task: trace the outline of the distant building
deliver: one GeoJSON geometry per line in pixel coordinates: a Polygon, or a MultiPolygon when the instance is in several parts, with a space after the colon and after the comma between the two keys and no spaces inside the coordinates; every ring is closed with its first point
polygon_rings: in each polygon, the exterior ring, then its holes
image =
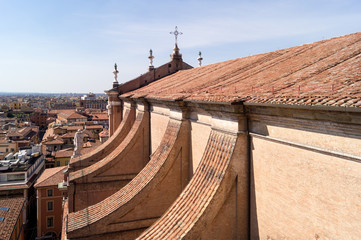
{"type": "Polygon", "coordinates": [[[10,153],[14,153],[18,151],[18,142],[9,140],[0,140],[0,159],[2,159],[7,155],[10,153]]]}
{"type": "Polygon", "coordinates": [[[91,93],[87,94],[82,97],[81,98],[80,102],[80,106],[85,108],[86,109],[98,109],[105,110],[107,105],[107,101],[104,99],[97,99],[95,94],[94,93],[91,93]]]}
{"type": "Polygon", "coordinates": [[[46,129],[47,127],[48,122],[47,121],[48,117],[49,117],[47,113],[40,111],[34,111],[30,116],[30,118],[31,122],[35,124],[35,125],[40,127],[40,129],[46,129]]]}
{"type": "Polygon", "coordinates": [[[75,112],[62,112],[58,114],[56,122],[60,124],[72,124],[76,122],[85,122],[87,121],[87,117],[84,116],[74,111],[75,112]]]}
{"type": "Polygon", "coordinates": [[[26,145],[30,145],[30,143],[36,144],[38,143],[38,136],[39,128],[36,126],[25,126],[27,127],[19,128],[13,128],[9,129],[6,135],[6,138],[13,141],[25,141],[30,142],[26,145]]]}
{"type": "Polygon", "coordinates": [[[109,131],[110,130],[107,129],[103,130],[103,131],[99,133],[99,139],[101,143],[103,143],[109,139],[109,131]]]}
{"type": "Polygon", "coordinates": [[[23,217],[22,224],[24,224],[25,231],[30,235],[36,224],[36,219],[31,218],[36,216],[35,209],[36,209],[35,194],[33,186],[36,180],[43,170],[45,162],[44,157],[40,152],[41,148],[39,144],[28,149],[24,149],[14,154],[7,155],[5,159],[0,161],[0,199],[4,199],[18,197],[25,199],[25,205],[22,212],[23,217]]]}
{"type": "Polygon", "coordinates": [[[37,236],[40,237],[48,236],[46,239],[57,239],[57,237],[60,237],[62,224],[62,193],[58,189],[58,183],[62,182],[64,178],[63,170],[65,170],[65,167],[56,167],[49,169],[45,169],[41,176],[39,177],[34,186],[36,188],[37,204],[37,236]]]}

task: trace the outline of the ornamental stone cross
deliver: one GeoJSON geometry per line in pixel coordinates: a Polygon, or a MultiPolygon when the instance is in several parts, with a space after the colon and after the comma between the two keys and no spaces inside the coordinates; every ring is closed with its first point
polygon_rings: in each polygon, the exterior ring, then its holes
{"type": "Polygon", "coordinates": [[[170,32],[171,35],[172,33],[175,37],[175,44],[177,44],[177,41],[178,35],[182,35],[183,33],[178,31],[178,29],[176,25],[175,27],[175,31],[174,32],[170,32]]]}

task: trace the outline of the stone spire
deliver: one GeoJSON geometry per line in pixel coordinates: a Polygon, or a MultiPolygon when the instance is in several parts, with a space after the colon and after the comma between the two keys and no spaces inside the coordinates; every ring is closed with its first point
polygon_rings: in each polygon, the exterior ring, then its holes
{"type": "Polygon", "coordinates": [[[197,60],[198,60],[199,66],[203,65],[202,64],[202,61],[203,59],[201,55],[201,53],[199,50],[199,56],[197,60]]]}
{"type": "Polygon", "coordinates": [[[154,70],[153,61],[154,57],[152,53],[153,53],[152,49],[149,50],[150,54],[148,58],[150,61],[149,69],[147,70],[151,71],[154,70]]]}
{"type": "Polygon", "coordinates": [[[113,74],[114,74],[113,88],[115,88],[119,86],[119,83],[117,79],[117,75],[119,72],[117,69],[117,65],[115,62],[113,74]]]}
{"type": "Polygon", "coordinates": [[[171,60],[183,59],[182,58],[182,54],[180,54],[179,49],[177,45],[176,43],[173,49],[173,53],[171,55],[171,60]]]}

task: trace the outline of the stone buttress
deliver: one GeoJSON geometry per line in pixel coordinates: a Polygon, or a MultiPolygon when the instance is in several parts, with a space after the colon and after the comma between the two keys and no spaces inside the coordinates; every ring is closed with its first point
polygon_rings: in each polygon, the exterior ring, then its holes
{"type": "Polygon", "coordinates": [[[118,145],[122,142],[129,132],[135,120],[136,112],[135,104],[132,102],[129,106],[125,106],[125,110],[124,119],[111,137],[104,143],[92,151],[76,158],[70,160],[69,166],[71,173],[81,169],[85,168],[102,159],[107,156],[116,149],[118,145]]]}
{"type": "MultiPolygon", "coordinates": [[[[208,142],[201,161],[196,170],[194,175],[189,183],[182,193],[162,217],[143,233],[138,239],[248,239],[248,226],[249,222],[248,215],[248,197],[249,175],[247,156],[247,142],[245,118],[241,114],[221,112],[221,108],[203,105],[202,108],[209,108],[208,112],[212,115],[211,123],[212,129],[208,142]]],[[[223,105],[222,110],[226,109],[223,105]]]]}
{"type": "Polygon", "coordinates": [[[184,113],[180,116],[175,114],[170,116],[168,124],[160,144],[152,155],[149,162],[146,166],[133,180],[117,192],[100,202],[90,206],[82,210],[75,212],[69,214],[67,229],[68,231],[67,235],[69,239],[87,238],[88,239],[133,239],[138,236],[161,216],[177,198],[188,182],[189,176],[189,141],[190,127],[189,120],[184,119],[184,113]]]}
{"type": "Polygon", "coordinates": [[[127,135],[123,140],[109,155],[97,162],[83,169],[74,172],[70,172],[69,177],[68,200],[69,198],[69,212],[78,211],[101,201],[114,193],[131,181],[149,161],[149,113],[147,104],[140,99],[137,105],[137,115],[132,127],[127,135]]]}

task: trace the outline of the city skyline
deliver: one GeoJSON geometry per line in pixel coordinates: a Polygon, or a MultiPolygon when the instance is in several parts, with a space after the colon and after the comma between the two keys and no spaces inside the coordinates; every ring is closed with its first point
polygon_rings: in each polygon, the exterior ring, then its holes
{"type": "Polygon", "coordinates": [[[283,0],[270,2],[264,1],[177,1],[153,1],[151,5],[146,1],[129,2],[111,1],[63,1],[59,3],[40,1],[0,1],[1,36],[0,41],[0,74],[1,92],[47,92],[62,93],[95,92],[100,93],[111,87],[113,79],[113,66],[116,61],[119,70],[118,79],[120,83],[130,80],[147,71],[149,50],[153,50],[155,68],[169,61],[169,57],[174,45],[174,36],[169,34],[176,25],[183,34],[177,40],[184,61],[195,67],[197,63],[198,52],[201,51],[204,65],[299,45],[361,31],[356,23],[361,21],[361,4],[356,1],[304,1],[300,2],[283,0]]]}

